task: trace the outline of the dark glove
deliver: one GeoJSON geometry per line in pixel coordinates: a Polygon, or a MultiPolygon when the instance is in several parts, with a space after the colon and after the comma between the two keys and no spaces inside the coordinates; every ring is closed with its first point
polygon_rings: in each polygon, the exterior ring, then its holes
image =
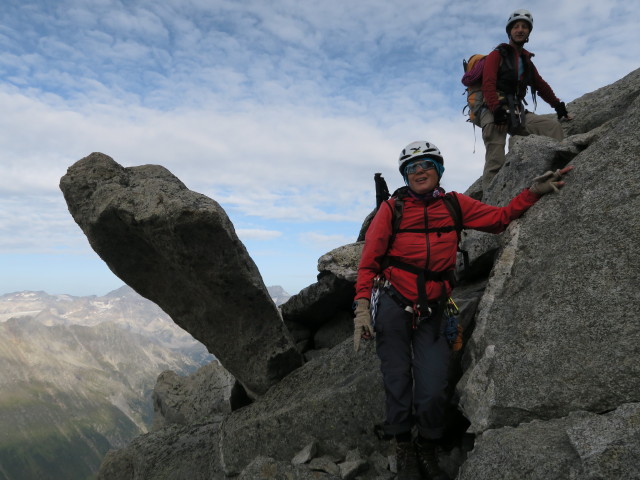
{"type": "Polygon", "coordinates": [[[506,125],[508,120],[508,115],[507,111],[503,108],[500,107],[493,112],[494,119],[494,123],[497,125],[506,125]]]}
{"type": "Polygon", "coordinates": [[[540,195],[545,195],[545,194],[558,192],[561,187],[565,184],[562,180],[563,175],[564,175],[574,168],[570,166],[554,171],[547,171],[542,175],[534,178],[533,183],[529,190],[533,193],[540,195]]]}
{"type": "Polygon", "coordinates": [[[373,328],[370,310],[370,300],[363,298],[359,298],[356,303],[354,322],[354,348],[356,352],[359,350],[360,342],[360,338],[370,339],[373,335],[373,328]]]}
{"type": "Polygon", "coordinates": [[[556,105],[555,110],[557,114],[557,116],[559,120],[563,118],[568,118],[568,112],[566,106],[564,102],[561,102],[556,105]]]}

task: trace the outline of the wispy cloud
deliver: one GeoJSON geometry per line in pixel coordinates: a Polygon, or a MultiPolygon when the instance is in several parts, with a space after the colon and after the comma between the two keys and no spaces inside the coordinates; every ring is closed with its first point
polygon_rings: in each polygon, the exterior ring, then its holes
{"type": "MultiPolygon", "coordinates": [[[[7,1],[0,12],[0,160],[0,252],[46,252],[54,247],[86,254],[87,242],[68,214],[57,185],[69,165],[96,150],[107,154],[125,166],[153,163],[164,165],[192,189],[212,197],[222,205],[258,259],[267,282],[272,267],[266,257],[300,265],[305,249],[314,264],[321,244],[329,248],[351,241],[374,203],[373,174],[381,171],[393,190],[402,183],[395,163],[400,148],[416,139],[435,141],[446,157],[445,188],[462,191],[481,174],[484,151],[479,131],[464,122],[460,62],[474,52],[486,52],[505,39],[504,22],[514,6],[507,0],[421,1],[417,0],[350,2],[328,0],[321,2],[238,0],[130,0],[7,1]],[[269,255],[259,253],[258,242],[269,244],[269,255]]],[[[530,46],[540,72],[566,102],[616,80],[637,67],[639,8],[623,0],[571,2],[533,0],[528,7],[536,20],[530,46]]],[[[276,268],[293,277],[295,269],[276,268]]],[[[541,101],[539,111],[550,111],[541,101]]]]}

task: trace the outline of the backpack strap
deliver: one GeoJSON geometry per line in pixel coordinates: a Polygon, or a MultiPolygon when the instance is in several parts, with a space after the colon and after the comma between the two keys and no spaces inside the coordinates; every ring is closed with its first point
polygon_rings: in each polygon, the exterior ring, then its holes
{"type": "Polygon", "coordinates": [[[463,229],[462,217],[462,213],[461,208],[457,196],[454,192],[450,192],[445,194],[444,199],[444,203],[448,210],[454,222],[454,226],[453,227],[456,231],[458,235],[459,242],[461,238],[461,232],[463,229]]]}
{"type": "Polygon", "coordinates": [[[397,234],[400,230],[400,224],[402,219],[404,204],[404,200],[408,195],[408,187],[405,186],[398,189],[391,195],[394,200],[394,206],[390,205],[389,201],[384,202],[392,209],[392,233],[388,243],[387,250],[384,257],[386,258],[387,254],[394,242],[397,234]]]}
{"type": "Polygon", "coordinates": [[[463,218],[459,200],[455,192],[450,192],[445,195],[444,200],[445,205],[448,209],[454,222],[454,225],[457,233],[458,241],[458,250],[463,256],[464,267],[463,272],[467,272],[469,267],[469,255],[467,250],[462,249],[460,245],[461,239],[461,233],[464,228],[462,221],[463,218]]]}

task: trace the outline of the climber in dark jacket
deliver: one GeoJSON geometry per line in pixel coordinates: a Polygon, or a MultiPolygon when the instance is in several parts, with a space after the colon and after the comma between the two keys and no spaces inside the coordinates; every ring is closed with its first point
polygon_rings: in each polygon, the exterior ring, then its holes
{"type": "MultiPolygon", "coordinates": [[[[444,169],[443,155],[433,143],[418,140],[403,149],[399,158],[399,169],[405,180],[402,215],[398,230],[393,232],[393,213],[398,197],[394,197],[380,206],[367,231],[358,273],[355,298],[354,341],[355,351],[359,349],[361,338],[370,339],[375,335],[386,395],[386,418],[384,432],[397,438],[398,478],[420,478],[411,473],[417,466],[427,478],[446,478],[437,465],[436,448],[444,433],[444,416],[450,344],[442,333],[444,307],[452,291],[451,274],[455,266],[458,239],[452,215],[444,202],[445,192],[439,185],[444,169]],[[418,437],[414,445],[411,431],[417,426],[418,437]],[[370,313],[374,311],[375,327],[370,313]]],[[[568,167],[536,178],[532,187],[522,191],[504,207],[490,206],[465,195],[454,193],[459,203],[462,227],[498,234],[534,204],[544,194],[556,191],[565,184],[560,178],[573,167],[568,167]]]]}
{"type": "Polygon", "coordinates": [[[535,55],[524,48],[533,28],[533,16],[526,10],[516,10],[509,17],[506,24],[506,31],[509,38],[509,44],[503,43],[487,55],[482,72],[482,95],[484,102],[480,115],[480,122],[485,149],[485,163],[482,182],[485,191],[505,161],[506,133],[513,135],[526,135],[533,134],[551,137],[559,141],[564,138],[564,133],[558,120],[537,115],[524,109],[523,103],[528,88],[530,88],[535,103],[536,93],[556,111],[558,119],[571,119],[565,105],[555,94],[547,82],[541,77],[531,59],[535,55]]]}

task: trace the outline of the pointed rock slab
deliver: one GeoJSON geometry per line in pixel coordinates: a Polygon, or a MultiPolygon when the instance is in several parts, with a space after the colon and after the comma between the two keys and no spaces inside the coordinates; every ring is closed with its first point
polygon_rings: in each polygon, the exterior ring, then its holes
{"type": "Polygon", "coordinates": [[[302,360],[263,282],[257,267],[236,235],[232,224],[218,203],[204,195],[191,191],[176,177],[163,167],[154,165],[125,168],[106,155],[94,153],[73,164],[59,183],[70,212],[87,237],[92,247],[116,275],[140,294],[156,303],[178,324],[206,346],[253,397],[260,395],[289,372],[301,365],[302,360]]]}

